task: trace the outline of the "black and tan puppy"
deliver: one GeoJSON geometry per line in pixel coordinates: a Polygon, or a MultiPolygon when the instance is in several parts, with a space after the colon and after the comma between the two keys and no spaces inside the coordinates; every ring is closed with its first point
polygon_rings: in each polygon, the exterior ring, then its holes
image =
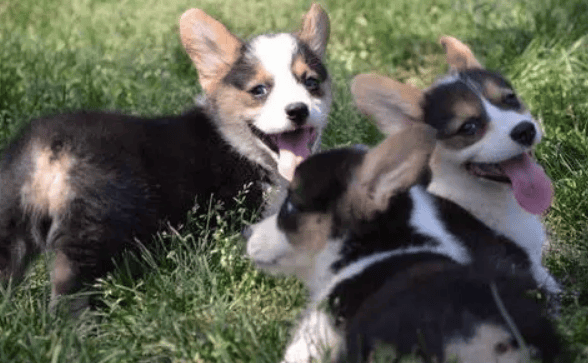
{"type": "Polygon", "coordinates": [[[445,202],[426,191],[428,162],[435,143],[432,132],[423,125],[414,125],[398,132],[369,152],[356,149],[338,149],[311,156],[298,167],[280,212],[253,226],[253,235],[248,239],[247,252],[259,268],[272,273],[297,276],[307,284],[310,294],[310,302],[284,354],[284,362],[299,363],[329,358],[347,362],[381,361],[372,359],[382,345],[391,349],[396,359],[414,354],[429,362],[522,362],[527,355],[550,363],[559,352],[559,345],[553,328],[537,302],[526,296],[527,290],[536,288],[537,284],[531,276],[525,253],[511,241],[498,235],[457,205],[445,202]]]}
{"type": "Polygon", "coordinates": [[[539,128],[504,77],[480,68],[468,48],[454,38],[443,37],[452,71],[425,91],[380,76],[370,75],[357,76],[351,88],[360,108],[375,117],[380,128],[391,136],[369,152],[356,149],[335,150],[312,156],[298,167],[280,212],[255,225],[246,250],[258,267],[270,272],[294,275],[302,279],[310,289],[310,303],[284,355],[285,362],[306,362],[329,355],[352,361],[368,361],[379,341],[391,345],[399,356],[415,353],[429,361],[488,362],[520,362],[531,354],[550,362],[559,351],[553,330],[538,304],[524,297],[527,288],[556,292],[559,285],[541,264],[540,257],[544,233],[539,215],[551,202],[551,186],[548,178],[529,154],[542,135],[539,128]],[[517,339],[535,347],[529,351],[517,339]],[[508,314],[513,315],[514,324],[507,323],[508,314]],[[492,289],[501,297],[495,298],[492,289]]]}
{"type": "MultiPolygon", "coordinates": [[[[182,115],[149,119],[111,113],[81,112],[34,120],[4,151],[0,168],[0,273],[3,280],[21,278],[29,262],[41,252],[54,251],[55,257],[51,276],[53,306],[61,295],[73,293],[113,268],[112,259],[128,248],[136,247],[136,239],[147,244],[163,221],[180,222],[198,199],[208,200],[212,195],[229,205],[246,184],[250,186],[248,204],[254,207],[262,206],[264,189],[276,185],[281,178],[290,178],[295,166],[317,148],[322,130],[326,124],[331,101],[330,79],[322,63],[329,34],[329,16],[317,5],[313,5],[303,19],[302,26],[298,33],[261,35],[248,42],[241,41],[217,21],[198,9],[192,9],[183,14],[180,21],[180,39],[198,71],[200,82],[206,94],[202,105],[182,115]]],[[[84,300],[74,304],[84,306],[84,300]]]]}
{"type": "Polygon", "coordinates": [[[484,69],[466,45],[452,37],[444,36],[440,41],[446,51],[450,71],[424,91],[383,76],[369,74],[359,75],[353,80],[352,89],[358,107],[366,113],[373,116],[380,129],[386,134],[415,123],[425,123],[436,129],[438,141],[430,163],[432,175],[427,191],[462,207],[496,233],[513,241],[525,252],[530,263],[530,269],[538,284],[554,295],[560,291],[560,286],[542,264],[542,248],[548,242],[541,215],[551,206],[553,191],[550,179],[532,156],[534,148],[541,140],[543,133],[539,122],[535,120],[510,83],[500,74],[484,69]]]}

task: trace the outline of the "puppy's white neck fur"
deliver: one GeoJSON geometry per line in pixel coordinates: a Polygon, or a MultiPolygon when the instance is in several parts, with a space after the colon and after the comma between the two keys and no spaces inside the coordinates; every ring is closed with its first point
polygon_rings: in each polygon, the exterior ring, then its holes
{"type": "Polygon", "coordinates": [[[316,256],[312,272],[309,276],[305,278],[310,294],[311,300],[311,304],[320,302],[320,298],[323,294],[322,293],[336,276],[331,267],[341,256],[340,255],[344,239],[339,239],[335,240],[332,240],[328,242],[326,247],[316,256]]]}
{"type": "Polygon", "coordinates": [[[467,210],[493,230],[509,238],[526,250],[532,260],[540,262],[541,258],[542,247],[546,239],[545,231],[540,216],[531,214],[522,209],[514,197],[512,189],[509,185],[496,183],[472,176],[463,168],[450,161],[445,162],[440,158],[432,162],[432,181],[428,188],[429,192],[452,201],[467,210]]]}
{"type": "MultiPolygon", "coordinates": [[[[409,222],[420,234],[431,236],[437,243],[409,247],[376,253],[361,258],[344,267],[334,275],[330,267],[340,256],[340,250],[344,242],[338,241],[339,251],[332,250],[326,253],[330,258],[328,278],[320,280],[320,284],[316,285],[311,296],[313,303],[319,303],[330,295],[337,285],[364,272],[368,267],[394,256],[422,253],[434,253],[446,256],[459,263],[470,263],[470,257],[466,249],[447,231],[438,217],[434,201],[426,191],[420,186],[415,186],[409,191],[414,205],[409,222]]],[[[326,273],[320,276],[327,276],[326,273]]],[[[328,244],[333,246],[332,242],[328,244]]]]}

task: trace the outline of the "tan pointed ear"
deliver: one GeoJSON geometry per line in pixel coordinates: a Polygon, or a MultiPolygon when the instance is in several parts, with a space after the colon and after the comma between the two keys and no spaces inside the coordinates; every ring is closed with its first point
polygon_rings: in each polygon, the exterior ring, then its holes
{"type": "Polygon", "coordinates": [[[369,219],[373,217],[375,213],[382,212],[386,210],[392,197],[418,183],[428,167],[430,158],[435,146],[435,130],[429,126],[424,124],[413,124],[390,136],[376,147],[367,153],[362,164],[355,177],[355,182],[350,190],[349,201],[355,217],[369,219]]]}
{"type": "Polygon", "coordinates": [[[388,135],[396,132],[411,124],[423,122],[423,115],[422,106],[423,92],[412,85],[402,83],[386,77],[373,74],[362,74],[357,76],[352,80],[351,89],[357,107],[366,114],[372,116],[381,132],[388,135]]]}
{"type": "Polygon", "coordinates": [[[235,36],[222,24],[208,15],[203,11],[199,9],[190,9],[183,14],[180,19],[180,35],[182,43],[186,51],[192,60],[198,72],[200,85],[208,95],[215,89],[217,84],[226,74],[239,55],[242,44],[242,42],[235,36]]]}
{"type": "Polygon", "coordinates": [[[483,68],[479,61],[474,56],[469,47],[454,37],[448,36],[442,36],[438,42],[443,46],[446,53],[447,61],[451,69],[459,71],[461,70],[479,68],[483,68]]]}
{"type": "Polygon", "coordinates": [[[328,14],[317,4],[312,4],[312,5],[308,12],[303,16],[301,28],[296,34],[299,40],[308,45],[313,52],[323,60],[325,53],[330,33],[330,24],[328,14]]]}

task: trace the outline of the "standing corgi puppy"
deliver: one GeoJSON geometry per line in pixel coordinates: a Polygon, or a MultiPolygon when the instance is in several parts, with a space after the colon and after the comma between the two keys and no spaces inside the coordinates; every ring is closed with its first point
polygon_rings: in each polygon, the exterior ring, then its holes
{"type": "Polygon", "coordinates": [[[373,115],[382,132],[389,133],[413,123],[426,123],[437,130],[437,145],[430,164],[432,174],[428,192],[459,205],[495,232],[515,242],[526,254],[530,262],[531,272],[539,285],[552,293],[560,292],[560,286],[543,266],[541,261],[543,245],[547,239],[541,216],[551,205],[553,190],[550,180],[532,156],[533,148],[541,141],[542,133],[540,125],[532,116],[507,80],[499,74],[483,69],[468,47],[455,38],[444,36],[440,41],[446,51],[450,72],[424,91],[419,90],[412,86],[377,75],[359,75],[353,80],[352,90],[358,107],[367,114],[373,115]]]}
{"type": "MultiPolygon", "coordinates": [[[[5,150],[0,163],[0,276],[2,280],[19,280],[34,257],[43,252],[53,251],[51,307],[55,306],[61,296],[76,292],[113,268],[113,261],[124,249],[137,247],[136,238],[146,244],[164,221],[181,222],[196,200],[207,201],[212,195],[229,206],[246,184],[250,186],[248,205],[254,207],[262,205],[265,186],[277,186],[283,178],[291,178],[295,165],[318,148],[321,133],[326,124],[331,102],[331,82],[323,63],[329,32],[329,17],[316,3],[303,18],[301,30],[293,34],[260,35],[244,43],[221,24],[198,8],[189,10],[180,18],[180,38],[196,69],[206,97],[202,104],[182,115],[148,119],[112,113],[80,112],[33,120],[5,150]]],[[[85,298],[71,301],[70,310],[75,314],[88,303],[85,298]]]]}
{"type": "Polygon", "coordinates": [[[554,331],[538,304],[523,295],[527,289],[536,287],[536,283],[528,273],[529,265],[525,252],[507,238],[498,235],[458,205],[443,200],[425,191],[429,178],[428,164],[436,144],[434,130],[427,125],[415,123],[399,130],[371,151],[356,149],[333,150],[312,156],[299,165],[279,213],[256,224],[247,245],[247,252],[258,267],[269,272],[298,276],[310,290],[310,302],[285,352],[284,362],[331,361],[337,359],[343,362],[370,361],[379,343],[392,346],[396,358],[415,353],[426,361],[491,362],[517,362],[529,354],[520,338],[531,347],[534,357],[551,361],[559,350],[554,331]],[[514,318],[514,328],[500,308],[501,303],[514,318]],[[497,290],[498,298],[493,297],[493,289],[497,290]]]}

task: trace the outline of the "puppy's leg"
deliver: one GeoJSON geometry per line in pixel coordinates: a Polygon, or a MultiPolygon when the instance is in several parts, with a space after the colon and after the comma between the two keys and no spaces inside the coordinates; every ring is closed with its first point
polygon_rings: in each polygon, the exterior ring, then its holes
{"type": "MultiPolygon", "coordinates": [[[[51,281],[52,285],[51,296],[50,309],[54,314],[59,308],[59,306],[64,298],[64,295],[68,295],[76,292],[80,290],[82,286],[82,281],[79,269],[76,263],[69,258],[63,251],[56,251],[53,263],[53,269],[51,273],[51,281]]],[[[87,295],[81,295],[67,298],[67,308],[70,315],[77,318],[89,305],[89,299],[87,295]]]]}
{"type": "Polygon", "coordinates": [[[341,335],[334,326],[331,316],[327,312],[314,308],[306,312],[299,324],[291,342],[286,349],[284,359],[282,363],[299,363],[322,362],[325,358],[329,357],[331,362],[336,356],[341,347],[342,341],[341,335]]]}
{"type": "Polygon", "coordinates": [[[93,283],[96,278],[103,276],[113,268],[113,258],[121,254],[123,247],[116,235],[113,231],[120,229],[122,235],[130,233],[131,229],[123,225],[118,227],[116,218],[109,218],[107,210],[96,204],[89,198],[79,198],[72,201],[68,207],[67,211],[54,220],[47,238],[49,248],[55,252],[51,277],[52,290],[50,308],[52,312],[63,309],[73,317],[79,316],[89,305],[89,296],[82,291],[85,287],[93,283]]]}
{"type": "Polygon", "coordinates": [[[22,280],[27,268],[40,252],[40,247],[36,243],[27,229],[27,220],[19,214],[20,210],[17,207],[7,211],[3,204],[0,208],[3,209],[0,213],[0,283],[4,284],[10,281],[14,284],[18,283],[22,280]]]}

